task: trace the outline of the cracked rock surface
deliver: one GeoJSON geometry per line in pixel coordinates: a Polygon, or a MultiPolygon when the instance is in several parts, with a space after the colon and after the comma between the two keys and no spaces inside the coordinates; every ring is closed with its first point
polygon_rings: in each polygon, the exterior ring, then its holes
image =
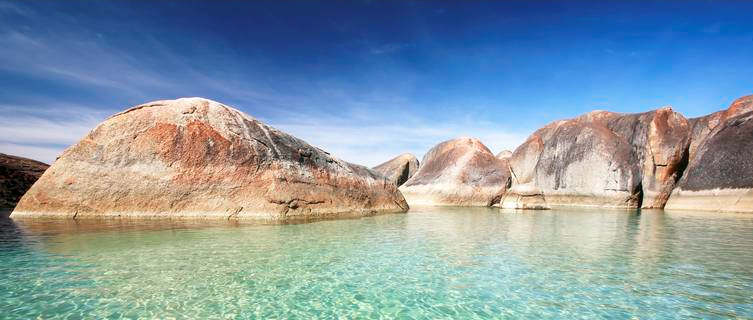
{"type": "Polygon", "coordinates": [[[361,216],[390,212],[405,212],[409,208],[396,186],[368,168],[340,160],[302,140],[275,129],[237,110],[214,101],[200,98],[184,98],[175,100],[156,101],[131,108],[107,119],[76,144],[68,148],[23,197],[10,217],[51,217],[72,218],[95,217],[197,217],[238,219],[251,218],[280,220],[332,216],[361,216]]]}

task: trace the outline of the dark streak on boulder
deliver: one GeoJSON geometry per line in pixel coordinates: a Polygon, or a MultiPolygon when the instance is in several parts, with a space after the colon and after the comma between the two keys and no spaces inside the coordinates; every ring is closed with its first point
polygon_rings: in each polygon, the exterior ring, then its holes
{"type": "Polygon", "coordinates": [[[402,185],[416,173],[419,167],[419,161],[415,156],[409,153],[405,153],[379,165],[372,168],[375,171],[381,174],[397,186],[402,185]]]}
{"type": "Polygon", "coordinates": [[[684,175],[673,192],[666,207],[669,211],[673,209],[753,212],[753,111],[732,116],[725,116],[703,140],[699,143],[684,175]]]}

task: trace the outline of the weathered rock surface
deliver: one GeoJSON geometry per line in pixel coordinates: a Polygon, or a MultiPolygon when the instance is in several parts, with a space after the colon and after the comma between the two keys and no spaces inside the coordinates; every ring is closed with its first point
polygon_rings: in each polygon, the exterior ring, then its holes
{"type": "Polygon", "coordinates": [[[610,121],[608,125],[611,130],[630,143],[639,163],[640,168],[639,173],[641,177],[642,208],[663,208],[680,176],[687,165],[688,157],[687,152],[690,141],[690,124],[686,118],[669,107],[665,107],[648,113],[623,115],[614,120],[610,121]]]}
{"type": "Polygon", "coordinates": [[[440,143],[427,152],[417,173],[399,188],[410,205],[447,205],[470,206],[490,206],[497,202],[509,183],[509,169],[507,161],[497,158],[476,138],[459,138],[440,143]]]}
{"type": "Polygon", "coordinates": [[[405,212],[409,207],[395,185],[369,169],[342,161],[317,148],[220,103],[200,98],[184,98],[175,100],[157,101],[138,106],[113,116],[99,125],[80,141],[66,150],[19,202],[10,217],[60,217],[71,218],[94,217],[201,217],[285,219],[331,216],[360,216],[386,212],[405,212]]]}
{"type": "Polygon", "coordinates": [[[753,95],[749,95],[740,98],[736,100],[726,109],[705,116],[689,119],[692,128],[691,141],[689,149],[689,158],[691,159],[695,156],[697,148],[709,134],[713,131],[715,127],[724,122],[728,119],[744,113],[753,111],[753,95]]]}
{"type": "Polygon", "coordinates": [[[413,154],[405,153],[372,168],[375,171],[386,177],[391,182],[398,186],[403,184],[416,173],[419,167],[419,161],[413,154]]]}
{"type": "Polygon", "coordinates": [[[13,208],[24,194],[37,180],[49,166],[49,165],[34,160],[0,153],[0,209],[6,209],[13,208]]]}
{"type": "MultiPolygon", "coordinates": [[[[733,112],[727,109],[727,113],[719,117],[719,121],[697,146],[688,167],[668,201],[665,209],[670,210],[677,209],[692,210],[753,212],[753,111],[732,116],[733,112]]],[[[747,101],[749,107],[751,95],[747,101]]],[[[710,115],[717,118],[717,113],[710,115]]]]}
{"type": "Polygon", "coordinates": [[[625,208],[659,208],[664,205],[685,165],[690,129],[688,120],[668,107],[638,114],[621,114],[604,111],[594,111],[573,119],[554,122],[535,132],[510,157],[511,185],[499,204],[502,208],[543,209],[553,206],[583,206],[625,208]]]}
{"type": "Polygon", "coordinates": [[[496,155],[497,158],[506,160],[512,157],[512,151],[508,150],[503,150],[496,155]]]}

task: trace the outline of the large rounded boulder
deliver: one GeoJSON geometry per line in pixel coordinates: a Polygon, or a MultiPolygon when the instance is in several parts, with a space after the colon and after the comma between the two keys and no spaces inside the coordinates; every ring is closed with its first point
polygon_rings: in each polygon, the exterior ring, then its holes
{"type": "Polygon", "coordinates": [[[747,212],[753,212],[753,111],[731,116],[725,115],[703,139],[697,146],[693,156],[682,178],[673,192],[665,208],[669,210],[693,210],[747,212]]]}
{"type": "Polygon", "coordinates": [[[25,158],[0,153],[0,209],[9,209],[13,208],[26,191],[36,182],[49,166],[41,162],[25,158]]]}
{"type": "Polygon", "coordinates": [[[391,182],[398,186],[402,185],[416,173],[419,167],[419,161],[413,154],[405,153],[372,168],[372,169],[385,177],[391,182]]]}
{"type": "Polygon", "coordinates": [[[506,189],[509,179],[509,168],[506,160],[499,159],[484,145],[476,138],[460,138],[440,143],[427,152],[417,173],[399,188],[410,205],[446,205],[469,206],[490,206],[497,202],[506,189]]]}
{"type": "Polygon", "coordinates": [[[556,121],[535,132],[515,151],[510,159],[511,173],[511,186],[499,205],[504,208],[529,209],[541,209],[564,206],[629,208],[659,208],[663,207],[683,169],[686,158],[690,127],[687,120],[668,106],[654,111],[637,114],[622,114],[604,111],[595,111],[573,119],[556,121]]]}
{"type": "Polygon", "coordinates": [[[199,98],[185,98],[174,100],[158,101],[137,106],[113,116],[99,125],[80,141],[66,150],[19,202],[11,217],[187,217],[286,219],[332,216],[360,216],[386,212],[406,212],[408,206],[396,186],[369,169],[342,161],[302,140],[275,129],[237,110],[216,102],[199,98]]]}

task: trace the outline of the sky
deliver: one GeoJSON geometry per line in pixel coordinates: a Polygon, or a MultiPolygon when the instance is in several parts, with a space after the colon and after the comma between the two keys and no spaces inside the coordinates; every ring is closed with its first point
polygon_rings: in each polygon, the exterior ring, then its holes
{"type": "Polygon", "coordinates": [[[51,163],[66,147],[78,141],[106,117],[131,106],[156,100],[198,96],[222,102],[351,162],[373,166],[407,151],[419,157],[439,142],[461,136],[479,137],[494,153],[518,146],[534,130],[552,121],[575,116],[596,109],[624,112],[642,112],[669,105],[689,118],[724,109],[736,98],[753,93],[753,1],[560,1],[249,1],[5,1],[0,1],[0,151],[51,163]]]}

